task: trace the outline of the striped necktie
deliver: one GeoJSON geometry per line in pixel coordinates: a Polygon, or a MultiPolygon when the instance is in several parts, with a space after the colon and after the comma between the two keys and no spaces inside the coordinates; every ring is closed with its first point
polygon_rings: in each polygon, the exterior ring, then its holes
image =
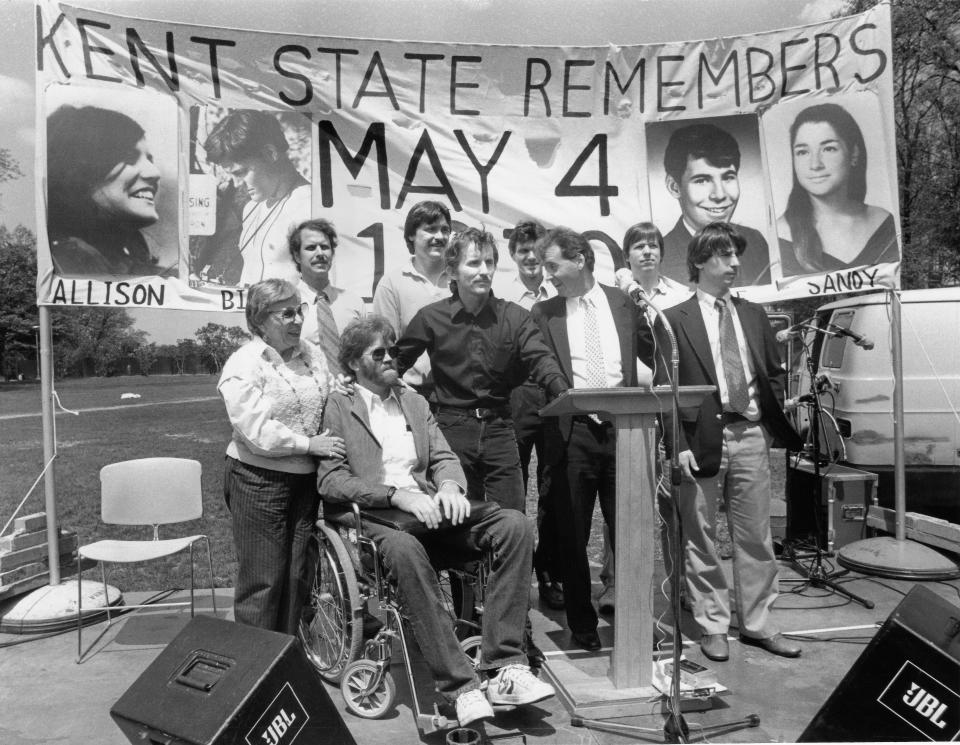
{"type": "Polygon", "coordinates": [[[330,307],[326,292],[318,292],[316,299],[316,309],[318,328],[319,344],[324,353],[331,373],[336,374],[340,372],[340,367],[338,359],[340,345],[338,329],[330,307]]]}
{"type": "Polygon", "coordinates": [[[747,410],[750,401],[747,382],[731,313],[727,307],[724,299],[716,299],[715,306],[719,315],[719,336],[721,352],[721,360],[727,387],[729,407],[731,411],[741,414],[747,410]]]}

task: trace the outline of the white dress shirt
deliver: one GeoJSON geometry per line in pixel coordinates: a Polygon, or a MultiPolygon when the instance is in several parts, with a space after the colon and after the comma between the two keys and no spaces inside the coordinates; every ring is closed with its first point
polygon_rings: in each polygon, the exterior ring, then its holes
{"type": "Polygon", "coordinates": [[[404,490],[418,492],[422,491],[412,475],[417,459],[414,439],[395,392],[391,390],[385,400],[359,383],[355,389],[367,407],[371,430],[381,445],[383,464],[382,483],[404,490]]]}
{"type": "MultiPolygon", "coordinates": [[[[350,322],[364,317],[365,312],[363,299],[356,293],[336,287],[329,284],[324,290],[333,316],[337,326],[338,337],[350,322]]],[[[310,306],[304,314],[301,334],[301,338],[316,344],[320,344],[316,305],[318,293],[301,279],[296,285],[302,301],[310,306]]]]}
{"type": "Polygon", "coordinates": [[[599,283],[594,283],[593,287],[582,296],[566,298],[567,332],[570,349],[574,388],[590,388],[588,381],[585,334],[585,317],[582,303],[592,303],[596,311],[604,367],[605,387],[613,387],[622,386],[624,378],[621,359],[621,351],[617,331],[607,298],[599,283]]]}
{"type": "Polygon", "coordinates": [[[509,279],[494,279],[494,294],[500,298],[517,304],[529,311],[535,303],[545,300],[556,295],[556,290],[551,283],[542,280],[536,292],[529,290],[518,274],[514,272],[509,279]]]}
{"type": "MultiPolygon", "coordinates": [[[[726,409],[729,405],[728,390],[722,362],[719,333],[720,316],[715,306],[716,297],[698,288],[696,292],[707,333],[715,368],[722,405],[726,409]]],[[[751,421],[759,421],[760,413],[756,383],[756,373],[747,348],[743,330],[729,292],[724,298],[727,308],[731,314],[741,359],[747,380],[750,403],[743,415],[751,421]]]]}

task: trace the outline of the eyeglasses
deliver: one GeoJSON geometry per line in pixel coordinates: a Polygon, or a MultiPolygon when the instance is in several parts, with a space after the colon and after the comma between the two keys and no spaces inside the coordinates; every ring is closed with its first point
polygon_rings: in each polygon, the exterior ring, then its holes
{"type": "Polygon", "coordinates": [[[396,344],[387,348],[381,347],[375,348],[369,353],[371,358],[376,362],[382,362],[387,354],[393,359],[396,359],[399,355],[400,349],[396,344]]]}
{"type": "Polygon", "coordinates": [[[292,322],[295,318],[299,318],[301,321],[304,317],[304,303],[299,306],[293,307],[288,307],[275,311],[270,311],[271,315],[278,315],[285,322],[292,322]]]}

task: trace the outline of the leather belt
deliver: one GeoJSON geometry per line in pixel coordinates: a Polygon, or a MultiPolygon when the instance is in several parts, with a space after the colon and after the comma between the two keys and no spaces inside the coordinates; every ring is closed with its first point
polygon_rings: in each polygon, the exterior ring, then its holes
{"type": "Polygon", "coordinates": [[[437,405],[437,413],[452,413],[473,418],[480,420],[490,420],[499,418],[506,419],[513,417],[509,406],[503,406],[492,408],[485,408],[481,407],[473,408],[466,408],[443,405],[437,405]]]}
{"type": "Polygon", "coordinates": [[[739,413],[733,412],[723,412],[720,417],[723,425],[727,425],[737,423],[756,423],[739,413]]]}

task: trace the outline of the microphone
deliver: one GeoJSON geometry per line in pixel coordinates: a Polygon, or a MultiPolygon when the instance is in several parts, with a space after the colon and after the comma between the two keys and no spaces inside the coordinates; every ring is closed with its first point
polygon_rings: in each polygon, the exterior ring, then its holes
{"type": "Polygon", "coordinates": [[[869,338],[833,323],[827,324],[832,327],[837,335],[848,337],[852,339],[855,345],[867,350],[872,350],[874,347],[874,343],[869,338]]]}
{"type": "Polygon", "coordinates": [[[635,304],[642,306],[646,306],[650,303],[642,287],[633,277],[631,270],[627,268],[621,268],[615,272],[615,279],[617,287],[631,298],[635,304]]]}
{"type": "Polygon", "coordinates": [[[806,394],[786,399],[783,407],[786,412],[794,409],[801,405],[811,403],[814,401],[814,394],[806,394]]]}
{"type": "Polygon", "coordinates": [[[786,343],[792,339],[799,338],[802,336],[803,329],[803,325],[795,326],[776,332],[775,337],[777,343],[786,343]]]}

